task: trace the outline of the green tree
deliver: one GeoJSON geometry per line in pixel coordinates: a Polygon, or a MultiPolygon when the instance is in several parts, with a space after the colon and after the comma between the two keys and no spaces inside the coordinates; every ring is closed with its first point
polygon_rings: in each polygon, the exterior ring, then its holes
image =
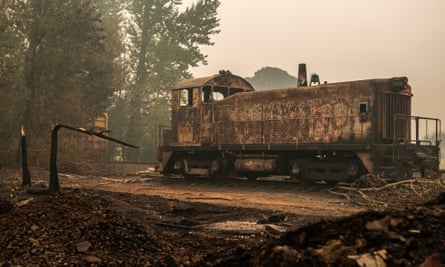
{"type": "Polygon", "coordinates": [[[210,36],[218,33],[219,22],[216,11],[219,4],[219,0],[201,0],[181,13],[179,9],[180,1],[174,0],[133,0],[128,10],[134,18],[133,23],[126,30],[131,42],[127,50],[130,69],[127,89],[115,99],[114,108],[109,112],[115,115],[110,116],[111,120],[119,120],[109,123],[113,125],[118,124],[126,128],[126,140],[143,148],[138,151],[128,149],[127,160],[151,159],[156,143],[156,126],[168,123],[169,111],[170,89],[178,80],[191,77],[188,67],[206,63],[206,56],[201,53],[200,46],[205,45],[213,45],[210,36]],[[119,114],[119,119],[113,116],[119,114]]]}
{"type": "Polygon", "coordinates": [[[18,19],[14,11],[14,1],[10,0],[0,0],[0,150],[4,151],[17,148],[20,122],[17,118],[17,114],[23,113],[23,105],[26,97],[25,90],[23,86],[22,71],[24,58],[23,53],[25,46],[19,32],[15,26],[18,19]]]}
{"type": "Polygon", "coordinates": [[[117,28],[104,23],[104,17],[99,13],[99,9],[92,1],[84,0],[50,1],[40,0],[16,0],[13,9],[17,18],[15,25],[19,31],[17,35],[23,38],[22,42],[26,44],[22,72],[27,97],[21,119],[33,137],[31,145],[46,146],[49,140],[49,135],[52,122],[62,122],[73,125],[83,125],[92,124],[97,115],[104,111],[107,107],[109,98],[119,85],[119,78],[120,68],[117,59],[122,51],[118,35],[112,33],[117,28]]]}
{"type": "Polygon", "coordinates": [[[277,88],[294,87],[297,85],[297,78],[288,74],[287,72],[281,69],[273,67],[264,67],[259,70],[255,72],[254,76],[250,78],[246,78],[254,87],[255,89],[260,90],[273,89],[277,88]]]}

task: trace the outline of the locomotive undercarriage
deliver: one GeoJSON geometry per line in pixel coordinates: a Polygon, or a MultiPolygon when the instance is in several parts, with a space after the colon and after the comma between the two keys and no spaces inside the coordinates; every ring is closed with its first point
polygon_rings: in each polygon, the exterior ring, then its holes
{"type": "Polygon", "coordinates": [[[290,179],[304,181],[319,181],[323,180],[327,182],[352,180],[368,172],[358,157],[353,152],[337,151],[314,152],[276,151],[222,151],[215,152],[203,151],[195,151],[191,152],[181,151],[176,151],[170,154],[168,162],[161,171],[163,173],[179,174],[185,177],[202,176],[207,177],[246,177],[250,180],[255,180],[259,177],[265,177],[273,175],[280,175],[289,176],[290,179]]]}
{"type": "Polygon", "coordinates": [[[358,157],[353,152],[340,152],[329,151],[310,155],[298,159],[290,160],[289,165],[290,168],[289,175],[291,179],[315,181],[319,181],[323,180],[327,182],[348,181],[356,179],[367,172],[366,169],[358,157]]]}
{"type": "Polygon", "coordinates": [[[421,177],[432,176],[438,172],[439,159],[432,155],[438,155],[436,146],[421,146],[414,144],[401,144],[395,146],[391,144],[380,144],[367,151],[360,153],[356,151],[330,150],[323,151],[309,150],[269,150],[209,149],[185,147],[173,149],[165,149],[161,153],[165,163],[160,169],[163,174],[177,174],[186,177],[200,176],[207,177],[246,177],[250,180],[255,180],[259,177],[265,177],[273,175],[289,176],[291,180],[308,181],[323,181],[327,182],[352,181],[367,173],[372,173],[394,180],[400,180],[412,177],[414,172],[418,172],[421,177]]]}

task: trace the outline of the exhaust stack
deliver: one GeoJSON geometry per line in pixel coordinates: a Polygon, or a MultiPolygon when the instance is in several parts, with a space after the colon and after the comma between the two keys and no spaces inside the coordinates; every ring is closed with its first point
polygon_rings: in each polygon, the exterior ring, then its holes
{"type": "Polygon", "coordinates": [[[306,64],[304,63],[300,63],[298,66],[298,76],[297,87],[303,86],[307,86],[307,77],[306,64]]]}

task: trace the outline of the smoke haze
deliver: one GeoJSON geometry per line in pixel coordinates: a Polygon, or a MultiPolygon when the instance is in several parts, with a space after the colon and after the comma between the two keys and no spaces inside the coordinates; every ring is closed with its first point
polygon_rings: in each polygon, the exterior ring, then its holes
{"type": "MultiPolygon", "coordinates": [[[[208,55],[208,65],[192,69],[195,76],[205,76],[216,73],[221,69],[229,70],[233,73],[245,77],[253,76],[254,72],[265,66],[277,67],[287,71],[290,75],[297,76],[297,63],[306,63],[308,67],[308,74],[315,72],[320,75],[321,80],[331,82],[373,78],[384,78],[396,76],[407,76],[413,89],[413,112],[417,115],[432,116],[445,119],[445,111],[442,107],[445,97],[445,1],[439,0],[418,1],[414,0],[375,0],[371,1],[343,0],[330,1],[326,0],[280,0],[274,1],[258,0],[254,1],[222,0],[218,12],[222,31],[212,39],[216,44],[212,47],[203,47],[202,51],[208,55]]],[[[183,0],[184,4],[188,5],[197,1],[191,0],[183,0]]]]}

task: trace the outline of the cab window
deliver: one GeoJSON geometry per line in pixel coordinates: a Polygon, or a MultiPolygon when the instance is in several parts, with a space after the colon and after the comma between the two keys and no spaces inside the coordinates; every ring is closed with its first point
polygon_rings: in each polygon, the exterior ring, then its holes
{"type": "Polygon", "coordinates": [[[212,90],[211,86],[205,86],[204,88],[203,86],[203,90],[202,99],[203,103],[210,103],[212,100],[212,90]]]}
{"type": "Polygon", "coordinates": [[[230,95],[233,95],[239,93],[244,92],[244,90],[239,88],[230,88],[230,95]]]}
{"type": "Polygon", "coordinates": [[[214,87],[213,90],[212,96],[213,100],[217,101],[222,100],[229,95],[229,91],[227,87],[214,87]]]}
{"type": "Polygon", "coordinates": [[[219,101],[225,99],[226,97],[237,93],[244,92],[245,90],[238,88],[217,87],[205,86],[202,90],[202,94],[201,98],[203,103],[210,103],[214,100],[215,101],[219,101]]]}
{"type": "Polygon", "coordinates": [[[368,112],[368,103],[366,102],[360,102],[359,105],[359,114],[364,114],[368,112]]]}
{"type": "Polygon", "coordinates": [[[188,106],[192,106],[193,104],[193,92],[192,88],[186,88],[188,89],[184,89],[180,90],[180,100],[179,102],[181,107],[188,106]]]}

